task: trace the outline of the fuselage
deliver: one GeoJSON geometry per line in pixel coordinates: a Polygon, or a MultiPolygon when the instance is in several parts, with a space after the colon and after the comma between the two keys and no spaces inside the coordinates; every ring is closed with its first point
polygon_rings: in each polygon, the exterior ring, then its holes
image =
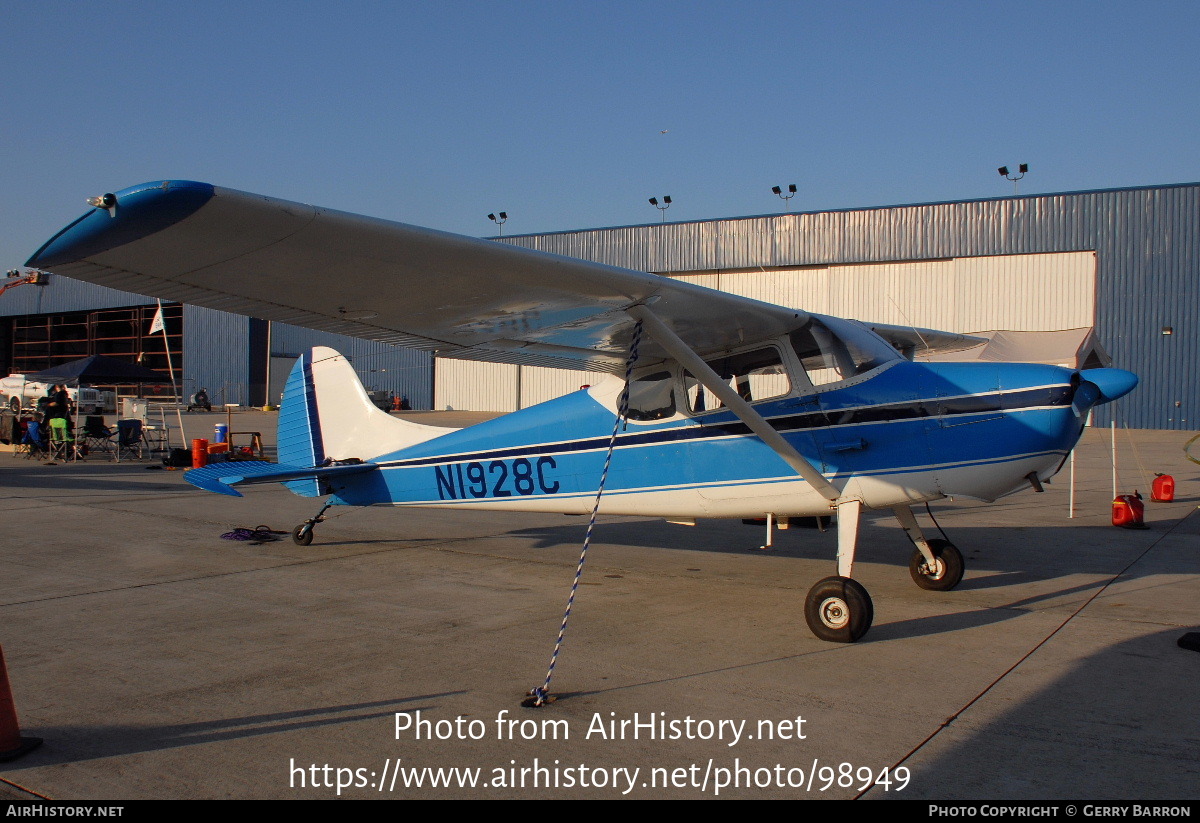
{"type": "MultiPolygon", "coordinates": [[[[1030,487],[1029,473],[1044,481],[1056,472],[1080,436],[1087,410],[1075,402],[1082,374],[1074,369],[1029,364],[973,363],[922,364],[895,359],[849,380],[756,403],[755,409],[847,497],[859,498],[868,508],[889,508],[951,495],[990,500],[1030,487]]],[[[346,479],[335,500],[347,505],[456,506],[472,508],[578,513],[590,511],[604,463],[622,382],[612,381],[372,459],[380,470],[346,479]]],[[[828,513],[830,501],[819,495],[727,409],[706,412],[685,410],[656,421],[627,420],[618,433],[602,509],[605,513],[678,517],[720,517],[801,516],[828,513]]]]}

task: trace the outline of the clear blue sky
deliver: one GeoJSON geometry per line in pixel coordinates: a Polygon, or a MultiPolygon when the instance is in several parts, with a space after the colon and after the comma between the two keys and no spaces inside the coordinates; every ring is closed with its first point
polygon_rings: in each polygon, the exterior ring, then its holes
{"type": "Polygon", "coordinates": [[[0,2],[4,48],[0,81],[0,264],[16,268],[55,231],[87,209],[83,198],[157,178],[190,179],[468,234],[493,235],[487,212],[507,210],[506,234],[659,221],[647,197],[672,195],[671,221],[781,212],[769,186],[797,183],[796,211],[997,196],[1013,192],[995,167],[1030,163],[1021,194],[1196,181],[1200,128],[1200,2],[721,2],[314,3],[0,2]]]}

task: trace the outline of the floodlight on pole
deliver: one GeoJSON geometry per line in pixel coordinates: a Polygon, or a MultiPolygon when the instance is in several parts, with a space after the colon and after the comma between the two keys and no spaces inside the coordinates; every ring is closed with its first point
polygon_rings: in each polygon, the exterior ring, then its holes
{"type": "Polygon", "coordinates": [[[773,186],[771,191],[787,203],[797,192],[797,186],[794,184],[790,184],[787,188],[787,194],[784,194],[783,189],[779,186],[773,186]]]}
{"type": "Polygon", "coordinates": [[[664,196],[661,205],[657,197],[652,197],[647,201],[656,208],[659,209],[662,214],[662,222],[665,223],[665,212],[670,206],[672,202],[672,198],[669,196],[664,196]]]}
{"type": "Polygon", "coordinates": [[[1018,192],[1017,182],[1025,176],[1029,169],[1028,164],[1023,163],[1018,166],[1018,174],[1014,175],[1010,175],[1010,169],[1006,166],[1002,166],[997,169],[999,175],[1014,183],[1014,195],[1018,192]]]}
{"type": "Polygon", "coordinates": [[[499,227],[499,231],[501,238],[503,235],[503,225],[508,218],[507,212],[502,211],[497,214],[493,213],[488,213],[488,219],[496,223],[499,227]]]}

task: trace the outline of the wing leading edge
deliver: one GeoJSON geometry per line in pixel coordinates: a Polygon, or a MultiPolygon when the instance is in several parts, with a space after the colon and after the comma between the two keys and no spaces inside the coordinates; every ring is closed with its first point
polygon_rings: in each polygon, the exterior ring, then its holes
{"type": "MultiPolygon", "coordinates": [[[[434,351],[441,356],[614,372],[621,366],[633,323],[624,309],[645,302],[696,352],[709,353],[778,336],[804,323],[808,314],[646,273],[188,181],[158,181],[115,192],[115,206],[96,207],[60,231],[27,261],[29,266],[114,288],[301,326],[434,351]]],[[[642,350],[643,363],[668,356],[649,340],[642,350]]]]}

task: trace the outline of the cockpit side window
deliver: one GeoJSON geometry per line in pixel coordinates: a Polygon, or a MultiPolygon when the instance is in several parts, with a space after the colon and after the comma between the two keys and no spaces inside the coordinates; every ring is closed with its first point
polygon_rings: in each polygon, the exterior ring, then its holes
{"type": "MultiPolygon", "coordinates": [[[[786,395],[791,387],[787,372],[777,349],[769,347],[727,356],[707,361],[708,365],[744,399],[752,403],[762,400],[786,395]]],[[[723,403],[692,376],[685,372],[684,377],[689,406],[692,412],[712,411],[723,407],[723,403]]]]}
{"type": "Polygon", "coordinates": [[[671,371],[660,371],[638,377],[629,383],[629,419],[637,421],[651,421],[669,418],[676,413],[675,387],[674,376],[671,371]]]}
{"type": "Polygon", "coordinates": [[[855,323],[834,318],[818,318],[814,316],[802,327],[791,333],[791,342],[800,363],[814,386],[820,386],[848,379],[899,357],[895,350],[855,323]]]}

